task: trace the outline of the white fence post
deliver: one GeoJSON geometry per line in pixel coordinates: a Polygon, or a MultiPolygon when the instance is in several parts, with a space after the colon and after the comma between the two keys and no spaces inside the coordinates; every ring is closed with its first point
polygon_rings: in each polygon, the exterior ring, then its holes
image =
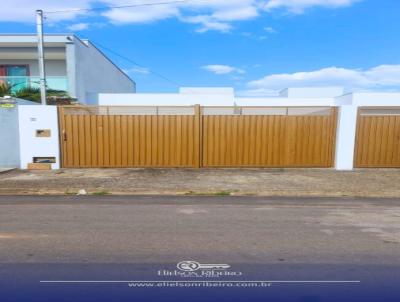
{"type": "Polygon", "coordinates": [[[354,166],[354,161],[355,141],[356,137],[357,117],[358,107],[355,105],[343,105],[339,107],[338,121],[336,142],[335,165],[335,170],[353,170],[354,166]]]}

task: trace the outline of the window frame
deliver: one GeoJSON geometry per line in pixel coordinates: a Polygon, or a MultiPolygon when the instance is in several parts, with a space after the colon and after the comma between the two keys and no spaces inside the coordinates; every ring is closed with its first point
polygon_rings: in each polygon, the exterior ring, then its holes
{"type": "MultiPolygon", "coordinates": [[[[26,70],[26,75],[24,76],[29,77],[30,75],[30,65],[28,64],[0,64],[0,68],[2,67],[6,69],[6,74],[7,72],[7,68],[12,67],[24,67],[26,70]]],[[[4,77],[8,77],[7,73],[4,77]]]]}

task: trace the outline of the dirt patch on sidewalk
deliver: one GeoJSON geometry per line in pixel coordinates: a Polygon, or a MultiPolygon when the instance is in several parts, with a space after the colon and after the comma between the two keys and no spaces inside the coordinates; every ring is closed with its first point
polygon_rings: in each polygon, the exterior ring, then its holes
{"type": "Polygon", "coordinates": [[[84,190],[89,194],[137,194],[206,195],[247,195],[270,196],[322,196],[332,197],[341,196],[364,197],[400,197],[400,169],[362,169],[350,172],[340,172],[328,169],[175,169],[65,169],[57,171],[22,171],[16,170],[0,175],[0,194],[77,194],[79,190],[84,190]]]}

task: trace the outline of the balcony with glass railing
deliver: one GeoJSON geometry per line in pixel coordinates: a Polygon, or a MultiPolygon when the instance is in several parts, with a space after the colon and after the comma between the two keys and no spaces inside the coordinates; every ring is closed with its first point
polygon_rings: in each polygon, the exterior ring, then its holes
{"type": "MultiPolygon", "coordinates": [[[[26,88],[40,88],[40,78],[36,76],[0,76],[0,85],[5,84],[9,89],[11,93],[15,93],[19,90],[26,88]]],[[[67,77],[55,76],[46,77],[46,81],[47,89],[50,90],[64,91],[68,91],[68,82],[67,77]]]]}

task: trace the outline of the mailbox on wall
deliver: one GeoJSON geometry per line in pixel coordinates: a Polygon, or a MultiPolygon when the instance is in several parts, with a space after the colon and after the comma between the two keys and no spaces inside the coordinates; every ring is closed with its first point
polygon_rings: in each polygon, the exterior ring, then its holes
{"type": "Polygon", "coordinates": [[[36,137],[51,137],[51,130],[49,129],[37,129],[36,132],[36,137]]]}

